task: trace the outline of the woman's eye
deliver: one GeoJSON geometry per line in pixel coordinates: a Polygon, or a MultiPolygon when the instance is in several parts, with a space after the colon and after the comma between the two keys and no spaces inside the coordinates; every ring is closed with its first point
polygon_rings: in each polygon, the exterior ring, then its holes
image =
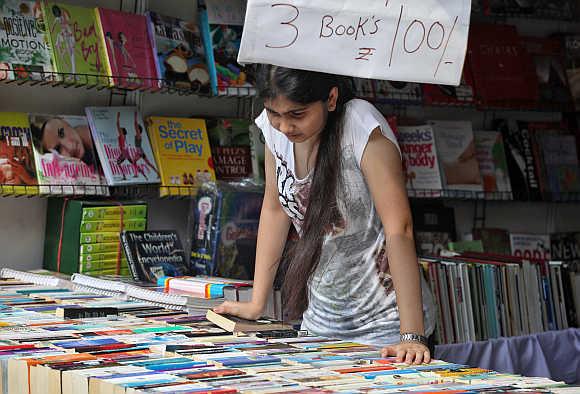
{"type": "Polygon", "coordinates": [[[291,116],[295,118],[300,118],[304,116],[305,114],[305,112],[293,112],[292,111],[291,116]]]}
{"type": "Polygon", "coordinates": [[[58,137],[60,138],[64,138],[64,128],[59,128],[58,131],[58,137]]]}

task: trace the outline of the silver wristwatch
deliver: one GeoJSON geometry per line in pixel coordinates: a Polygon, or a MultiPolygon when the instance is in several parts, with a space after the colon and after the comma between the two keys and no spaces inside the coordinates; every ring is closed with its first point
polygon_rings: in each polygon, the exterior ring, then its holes
{"type": "Polygon", "coordinates": [[[423,344],[424,346],[428,346],[428,341],[426,337],[422,335],[414,333],[401,333],[400,336],[400,342],[415,342],[423,344]]]}

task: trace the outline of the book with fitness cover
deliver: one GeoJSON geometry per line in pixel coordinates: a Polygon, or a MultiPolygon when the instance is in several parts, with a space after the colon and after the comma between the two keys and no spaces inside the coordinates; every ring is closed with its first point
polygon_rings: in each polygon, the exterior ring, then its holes
{"type": "Polygon", "coordinates": [[[87,107],[86,111],[98,155],[104,171],[105,176],[109,185],[147,184],[160,182],[160,177],[148,136],[141,117],[136,107],[87,107]]]}
{"type": "Polygon", "coordinates": [[[63,78],[65,82],[73,82],[92,85],[96,84],[109,85],[109,81],[106,63],[106,50],[100,37],[94,9],[76,6],[58,2],[43,2],[42,6],[47,33],[52,49],[52,54],[55,70],[66,74],[63,78]]]}
{"type": "Polygon", "coordinates": [[[30,126],[27,113],[0,113],[0,183],[3,192],[17,194],[38,194],[36,171],[30,126]]]}
{"type": "Polygon", "coordinates": [[[0,2],[0,80],[26,79],[43,80],[53,79],[50,74],[53,70],[51,55],[51,48],[45,34],[40,0],[36,1],[16,0],[5,0],[0,2]]]}

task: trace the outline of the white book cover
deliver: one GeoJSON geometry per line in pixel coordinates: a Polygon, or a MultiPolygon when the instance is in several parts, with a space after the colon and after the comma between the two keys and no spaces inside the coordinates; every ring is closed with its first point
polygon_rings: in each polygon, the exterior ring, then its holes
{"type": "Polygon", "coordinates": [[[438,157],[440,164],[444,188],[450,190],[484,191],[478,162],[476,156],[475,142],[471,121],[430,121],[434,131],[438,157]]]}
{"type": "Polygon", "coordinates": [[[401,126],[397,128],[398,141],[403,155],[403,165],[405,173],[406,182],[406,186],[409,191],[415,191],[419,193],[431,191],[440,191],[442,188],[442,180],[440,172],[434,133],[432,127],[428,125],[421,125],[417,126],[401,126]]]}
{"type": "Polygon", "coordinates": [[[550,252],[550,236],[547,234],[532,234],[510,233],[510,246],[512,255],[526,259],[537,259],[550,260],[551,257],[550,252]]]}
{"type": "Polygon", "coordinates": [[[483,183],[484,191],[489,192],[506,192],[511,193],[511,186],[502,134],[497,131],[474,131],[476,152],[476,155],[483,183]]]}

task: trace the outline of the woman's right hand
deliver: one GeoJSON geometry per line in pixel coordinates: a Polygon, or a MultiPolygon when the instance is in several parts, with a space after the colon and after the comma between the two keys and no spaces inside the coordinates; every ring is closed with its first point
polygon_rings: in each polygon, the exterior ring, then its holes
{"type": "Polygon", "coordinates": [[[249,320],[255,320],[261,317],[262,313],[262,308],[255,304],[251,302],[242,302],[226,301],[221,304],[213,309],[214,312],[221,314],[226,314],[238,317],[249,320]]]}

